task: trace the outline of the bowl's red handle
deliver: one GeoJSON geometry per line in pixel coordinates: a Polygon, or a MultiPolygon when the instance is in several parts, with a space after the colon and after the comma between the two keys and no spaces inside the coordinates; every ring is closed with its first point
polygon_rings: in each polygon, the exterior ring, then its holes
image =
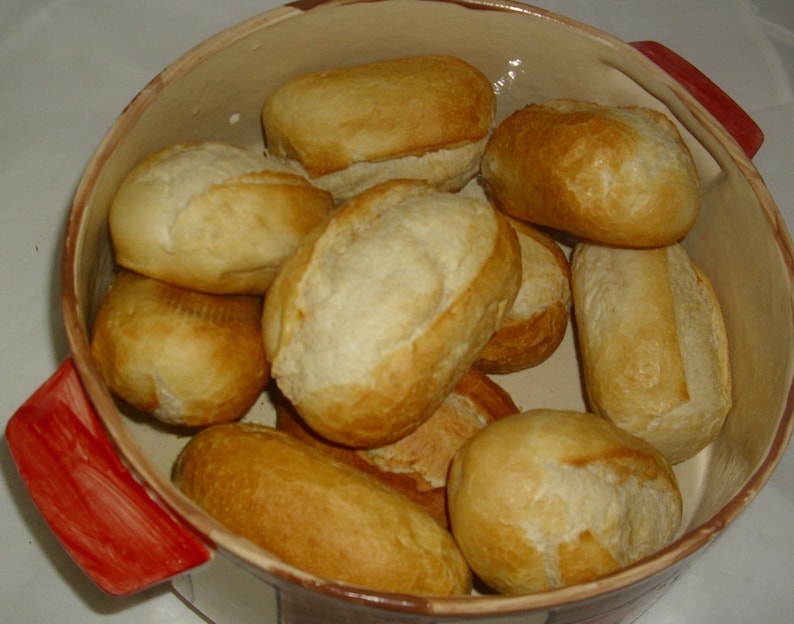
{"type": "Polygon", "coordinates": [[[210,559],[210,551],[184,524],[177,520],[153,499],[122,463],[109,441],[81,384],[72,360],[68,358],[12,417],[6,426],[6,437],[15,463],[32,499],[65,549],[90,578],[103,590],[114,595],[127,595],[160,582],[210,559]]]}
{"type": "Polygon", "coordinates": [[[754,121],[736,102],[692,64],[662,44],[652,41],[638,41],[630,44],[658,65],[680,84],[718,120],[733,137],[749,158],[753,158],[760,148],[765,138],[761,129],[754,121]]]}

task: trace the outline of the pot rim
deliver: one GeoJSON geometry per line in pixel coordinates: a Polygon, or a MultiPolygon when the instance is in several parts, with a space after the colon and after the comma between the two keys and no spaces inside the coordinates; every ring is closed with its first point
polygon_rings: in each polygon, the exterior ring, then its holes
{"type": "MultiPolygon", "coordinates": [[[[794,383],[790,383],[780,422],[759,466],[735,495],[716,514],[650,557],[591,582],[519,596],[426,597],[369,591],[337,581],[322,579],[282,562],[269,553],[230,533],[177,490],[142,452],[128,430],[122,416],[92,362],[88,338],[83,323],[87,311],[81,309],[77,288],[77,244],[93,193],[108,158],[130,124],[134,122],[167,85],[217,51],[256,30],[313,11],[370,1],[366,0],[300,0],[264,12],[216,34],[183,54],[154,77],[132,100],[113,123],[90,158],[76,190],[68,218],[61,267],[61,303],[67,338],[78,374],[108,436],[122,461],[149,489],[161,505],[190,526],[211,547],[228,554],[254,570],[267,574],[273,584],[294,584],[335,597],[397,611],[426,612],[442,615],[487,615],[555,608],[604,595],[653,577],[704,548],[748,506],[768,480],[785,451],[794,428],[794,383]]],[[[790,292],[794,292],[794,246],[781,216],[753,163],[731,136],[688,91],[630,44],[586,24],[524,3],[507,0],[449,0],[463,7],[475,10],[505,11],[556,23],[619,50],[667,88],[671,94],[720,145],[739,168],[750,185],[773,232],[787,271],[790,292]]],[[[794,295],[789,299],[794,324],[794,295]]]]}

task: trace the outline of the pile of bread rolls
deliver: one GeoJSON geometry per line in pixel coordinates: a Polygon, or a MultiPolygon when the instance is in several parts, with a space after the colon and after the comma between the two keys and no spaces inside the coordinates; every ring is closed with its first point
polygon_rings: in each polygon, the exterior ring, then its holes
{"type": "Polygon", "coordinates": [[[723,316],[707,277],[691,262],[681,243],[699,215],[700,192],[697,168],[675,125],[659,111],[567,100],[528,104],[497,124],[495,95],[489,80],[473,65],[450,56],[416,56],[298,75],[262,98],[262,153],[221,142],[180,143],[148,156],[130,172],[110,207],[109,226],[119,270],[92,324],[92,350],[97,368],[118,398],[166,423],[193,429],[174,467],[173,480],[183,493],[230,530],[310,573],[374,590],[429,595],[466,595],[473,589],[519,595],[587,581],[637,562],[669,545],[681,527],[682,499],[672,466],[697,454],[716,437],[731,406],[731,380],[723,316]],[[542,365],[559,346],[572,319],[589,411],[521,410],[499,383],[500,376],[542,365]],[[248,423],[246,413],[264,391],[278,414],[273,425],[248,423]],[[571,260],[561,240],[573,241],[571,260]]]}

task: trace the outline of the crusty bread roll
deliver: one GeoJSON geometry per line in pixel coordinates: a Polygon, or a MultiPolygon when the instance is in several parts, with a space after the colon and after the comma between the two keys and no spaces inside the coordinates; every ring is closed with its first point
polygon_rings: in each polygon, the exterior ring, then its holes
{"type": "Polygon", "coordinates": [[[262,118],[268,152],[274,156],[290,158],[301,163],[315,185],[330,190],[338,201],[344,201],[372,186],[391,179],[422,179],[443,190],[457,190],[476,174],[489,132],[493,128],[496,100],[491,84],[479,70],[455,56],[430,56],[407,57],[298,75],[287,81],[268,97],[263,107],[262,118]]]}
{"type": "Polygon", "coordinates": [[[420,181],[394,181],[369,189],[346,204],[302,241],[296,252],[288,259],[267,294],[263,318],[264,341],[273,379],[307,424],[321,436],[337,443],[354,447],[381,447],[406,435],[427,420],[472,365],[486,342],[500,325],[518,290],[521,276],[520,251],[516,235],[506,218],[484,201],[438,191],[420,181]]]}
{"type": "Polygon", "coordinates": [[[690,260],[680,244],[649,250],[625,249],[581,242],[575,249],[572,262],[572,276],[574,307],[586,387],[591,409],[657,446],[673,465],[693,456],[716,437],[731,406],[731,377],[726,333],[719,303],[708,279],[690,260]]]}
{"type": "Polygon", "coordinates": [[[211,295],[192,291],[125,271],[114,279],[101,303],[92,327],[91,351],[96,367],[110,389],[126,402],[166,423],[194,427],[238,419],[248,411],[261,393],[268,380],[268,368],[261,340],[261,299],[249,296],[211,295]]]}
{"type": "Polygon", "coordinates": [[[449,466],[455,453],[466,440],[493,421],[519,411],[509,394],[482,372],[471,369],[434,413],[413,432],[391,444],[379,448],[358,450],[334,444],[321,438],[304,424],[292,406],[285,400],[277,401],[277,428],[313,445],[318,446],[339,459],[375,476],[421,505],[443,526],[448,526],[446,503],[446,486],[449,466]]]}
{"type": "Polygon", "coordinates": [[[111,206],[108,221],[117,262],[123,267],[157,279],[195,290],[218,294],[263,294],[285,257],[293,251],[299,239],[333,209],[333,200],[329,193],[314,187],[300,175],[290,172],[288,164],[227,143],[213,142],[176,143],[148,156],[134,167],[120,187],[111,206]]]}
{"type": "Polygon", "coordinates": [[[694,224],[700,209],[699,178],[691,155],[675,125],[662,113],[642,107],[612,107],[572,100],[557,100],[545,103],[528,105],[509,116],[494,131],[482,160],[482,174],[498,206],[512,216],[531,223],[550,227],[593,241],[632,247],[652,247],[670,244],[682,238],[694,224]]]}
{"type": "Polygon", "coordinates": [[[450,533],[433,520],[423,508],[374,478],[276,429],[259,425],[236,423],[214,426],[200,432],[189,441],[175,463],[174,481],[181,491],[231,531],[272,552],[284,561],[313,574],[375,590],[424,595],[462,595],[471,591],[471,573],[450,533]]]}
{"type": "Polygon", "coordinates": [[[505,594],[529,593],[588,581],[631,564],[662,549],[674,539],[682,518],[682,500],[674,473],[661,454],[649,444],[593,414],[539,409],[501,419],[472,437],[456,455],[449,474],[448,501],[452,532],[472,569],[490,588],[505,594]]]}
{"type": "Polygon", "coordinates": [[[502,325],[485,346],[475,366],[486,373],[504,374],[514,372],[538,365],[547,359],[556,351],[564,336],[569,322],[571,301],[570,268],[566,255],[556,242],[547,234],[528,224],[512,219],[511,223],[516,231],[521,248],[522,264],[522,283],[517,296],[502,325]]]}

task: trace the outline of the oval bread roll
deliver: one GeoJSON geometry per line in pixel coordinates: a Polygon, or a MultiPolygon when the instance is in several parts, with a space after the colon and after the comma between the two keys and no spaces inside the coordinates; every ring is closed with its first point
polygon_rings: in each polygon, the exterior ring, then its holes
{"type": "Polygon", "coordinates": [[[292,407],[285,401],[277,402],[277,427],[310,444],[318,446],[335,457],[377,477],[421,505],[443,526],[448,526],[446,503],[446,486],[449,466],[455,453],[466,440],[493,421],[519,411],[508,393],[483,373],[472,368],[433,414],[413,432],[391,444],[377,448],[356,450],[331,443],[321,438],[305,425],[292,407]]]}
{"type": "Polygon", "coordinates": [[[481,353],[475,366],[486,373],[507,374],[535,366],[545,361],[556,351],[564,337],[569,322],[571,301],[570,266],[564,252],[550,236],[530,225],[511,218],[511,223],[516,231],[521,248],[522,262],[522,282],[517,296],[501,327],[491,338],[481,353]]]}
{"type": "Polygon", "coordinates": [[[111,390],[126,402],[168,424],[196,427],[238,419],[249,410],[261,393],[268,379],[268,367],[261,342],[261,299],[247,296],[211,295],[192,291],[125,271],[115,278],[101,303],[92,327],[91,353],[99,372],[111,390]]]}
{"type": "Polygon", "coordinates": [[[642,107],[612,107],[572,100],[556,100],[542,104],[532,104],[511,114],[494,131],[482,160],[482,174],[494,200],[501,209],[520,220],[557,229],[593,241],[630,247],[654,247],[674,243],[683,237],[694,224],[700,209],[700,189],[699,178],[691,155],[675,125],[662,113],[642,107]]]}
{"type": "Polygon", "coordinates": [[[334,208],[333,200],[329,193],[314,187],[305,178],[289,171],[288,163],[264,157],[252,151],[222,142],[197,142],[171,145],[147,157],[133,168],[117,192],[109,212],[109,226],[117,262],[127,269],[186,288],[217,294],[263,294],[286,256],[291,253],[302,236],[334,208]]]}
{"type": "Polygon", "coordinates": [[[475,361],[486,342],[502,322],[518,291],[521,275],[520,252],[516,234],[504,216],[486,202],[438,191],[419,181],[395,181],[372,188],[344,205],[327,221],[312,232],[286,262],[266,297],[263,318],[264,341],[273,379],[309,427],[325,438],[343,445],[368,448],[386,445],[410,433],[432,414],[475,361]]]}
{"type": "Polygon", "coordinates": [[[593,414],[539,409],[501,419],[478,433],[463,446],[454,459],[449,476],[448,501],[452,532],[472,569],[489,587],[503,594],[523,594],[589,581],[631,564],[662,549],[672,541],[682,520],[682,500],[674,473],[661,454],[649,444],[593,414]]]}
{"type": "Polygon", "coordinates": [[[274,156],[290,158],[304,166],[313,183],[332,192],[337,201],[344,201],[372,186],[391,179],[421,179],[443,190],[457,190],[476,174],[487,139],[494,123],[496,100],[491,84],[478,69],[456,57],[431,55],[407,57],[298,75],[289,80],[270,95],[263,106],[262,118],[268,152],[274,156]]]}
{"type": "Polygon", "coordinates": [[[375,590],[425,595],[466,595],[471,589],[471,573],[452,537],[420,507],[382,482],[280,431],[259,425],[237,423],[206,428],[190,440],[176,461],[173,480],[179,489],[229,530],[266,549],[284,561],[313,574],[375,590]]]}
{"type": "Polygon", "coordinates": [[[731,406],[731,377],[726,333],[719,303],[708,279],[690,260],[680,244],[649,250],[625,249],[580,242],[575,249],[572,261],[573,298],[586,388],[592,410],[659,448],[671,463],[675,464],[694,456],[717,436],[731,406]]]}

